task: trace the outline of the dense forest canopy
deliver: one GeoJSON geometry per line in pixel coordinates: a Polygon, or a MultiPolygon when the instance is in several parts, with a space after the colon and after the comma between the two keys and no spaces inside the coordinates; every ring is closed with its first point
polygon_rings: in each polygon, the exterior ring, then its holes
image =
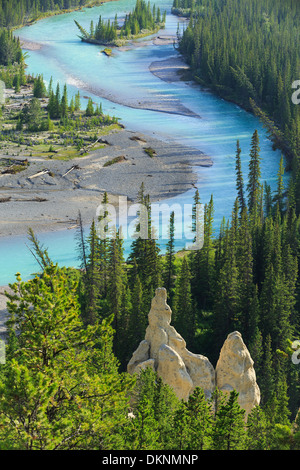
{"type": "Polygon", "coordinates": [[[12,35],[11,31],[6,30],[5,28],[0,31],[0,65],[5,65],[5,66],[16,63],[21,63],[23,55],[19,40],[12,35]]]}
{"type": "MultiPolygon", "coordinates": [[[[299,79],[300,63],[300,51],[299,47],[300,35],[299,25],[300,3],[294,0],[283,1],[277,0],[174,0],[173,11],[191,17],[188,26],[180,36],[179,49],[191,66],[194,77],[201,83],[208,85],[225,98],[232,100],[248,109],[253,109],[263,120],[276,146],[282,149],[293,161],[292,166],[298,168],[298,157],[300,153],[300,107],[292,102],[293,82],[299,79]]],[[[299,188],[297,187],[297,198],[299,198],[299,188]]]]}
{"type": "Polygon", "coordinates": [[[105,44],[113,43],[119,39],[126,39],[137,36],[141,33],[145,33],[149,34],[164,26],[166,14],[161,15],[160,8],[156,8],[155,4],[151,9],[150,3],[143,0],[137,0],[134,10],[126,15],[123,24],[119,25],[117,13],[113,22],[109,21],[111,20],[103,21],[101,15],[100,16],[95,26],[93,19],[90,24],[90,30],[86,31],[76,20],[74,20],[81,33],[81,39],[84,41],[97,42],[105,44]]]}
{"type": "Polygon", "coordinates": [[[22,25],[26,21],[36,19],[41,13],[64,10],[65,9],[69,9],[85,5],[88,0],[0,0],[0,27],[10,27],[22,25]]]}

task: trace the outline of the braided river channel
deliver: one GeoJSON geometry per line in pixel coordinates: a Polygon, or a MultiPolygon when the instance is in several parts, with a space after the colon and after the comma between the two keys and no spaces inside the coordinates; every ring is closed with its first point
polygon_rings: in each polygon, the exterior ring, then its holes
{"type": "MultiPolygon", "coordinates": [[[[153,62],[162,61],[179,55],[172,42],[162,41],[158,44],[148,38],[139,39],[129,46],[115,50],[111,58],[100,52],[104,47],[82,43],[74,19],[88,30],[91,20],[97,21],[100,13],[103,19],[114,19],[117,11],[119,19],[134,8],[135,0],[119,0],[106,3],[100,6],[47,18],[14,32],[23,40],[41,45],[40,49],[28,51],[26,56],[27,72],[35,75],[42,74],[47,85],[51,78],[62,85],[67,84],[69,100],[79,89],[81,96],[88,95],[96,103],[102,103],[104,113],[118,117],[126,129],[199,149],[211,158],[213,165],[209,167],[195,167],[198,177],[197,185],[202,203],[208,203],[212,194],[214,201],[214,228],[217,236],[222,218],[229,218],[236,195],[235,178],[235,158],[236,142],[238,138],[242,149],[241,159],[245,185],[247,180],[250,144],[253,132],[257,129],[260,137],[262,183],[265,179],[274,190],[281,154],[274,150],[259,119],[232,103],[227,102],[193,82],[181,81],[168,82],[161,79],[150,71],[149,67],[153,62]],[[155,104],[171,101],[191,111],[191,115],[173,112],[163,112],[155,109],[155,104]],[[134,103],[153,103],[152,109],[143,109],[134,103]]],[[[26,236],[0,237],[0,286],[15,281],[15,272],[20,271],[23,281],[39,269],[29,249],[26,236]]],[[[52,260],[66,266],[78,266],[74,230],[61,230],[56,232],[42,233],[37,236],[48,250],[52,260]]],[[[175,36],[179,22],[182,29],[184,21],[171,14],[172,0],[161,0],[155,2],[162,12],[167,11],[165,28],[154,36],[175,36]]],[[[191,205],[196,190],[190,190],[165,202],[191,205]]],[[[177,240],[177,249],[185,247],[185,240],[177,240]]],[[[163,251],[164,241],[160,245],[163,251]]],[[[83,99],[82,106],[87,106],[83,99]]]]}

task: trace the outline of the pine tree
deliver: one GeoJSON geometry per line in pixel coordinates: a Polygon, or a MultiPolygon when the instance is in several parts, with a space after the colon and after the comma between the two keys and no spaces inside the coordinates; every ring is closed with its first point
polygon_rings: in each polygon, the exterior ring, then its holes
{"type": "Polygon", "coordinates": [[[188,448],[191,450],[200,450],[211,449],[212,417],[212,405],[207,400],[202,389],[197,386],[189,398],[187,404],[187,411],[189,418],[189,425],[188,448]]]}
{"type": "Polygon", "coordinates": [[[112,325],[115,331],[114,344],[115,351],[118,347],[120,339],[123,334],[122,327],[122,302],[124,293],[124,289],[126,285],[124,266],[124,260],[123,245],[119,230],[116,233],[116,237],[112,237],[109,241],[108,250],[108,258],[109,280],[107,292],[107,306],[109,314],[114,316],[112,325]]]}
{"type": "Polygon", "coordinates": [[[247,431],[246,444],[245,446],[247,450],[269,450],[269,442],[270,426],[264,412],[260,407],[256,406],[252,410],[248,416],[247,421],[247,431]]]}
{"type": "Polygon", "coordinates": [[[240,313],[240,324],[241,332],[247,344],[256,326],[256,319],[254,322],[251,316],[256,312],[250,312],[253,305],[254,284],[253,273],[254,266],[253,265],[253,241],[250,226],[249,228],[248,214],[246,208],[241,212],[240,224],[237,233],[237,250],[236,254],[239,282],[238,290],[239,292],[239,301],[238,310],[240,313]]]}
{"type": "Polygon", "coordinates": [[[110,236],[110,226],[109,213],[107,209],[108,199],[107,191],[106,193],[105,191],[102,200],[103,213],[98,215],[97,228],[97,233],[99,240],[99,265],[100,277],[99,288],[101,296],[105,299],[107,295],[109,270],[108,265],[109,238],[110,236]]]}
{"type": "Polygon", "coordinates": [[[131,346],[132,352],[137,348],[140,342],[144,338],[147,325],[147,320],[148,311],[145,311],[144,307],[143,288],[138,272],[137,265],[134,259],[132,268],[131,281],[132,284],[131,289],[131,295],[132,303],[131,312],[129,320],[129,329],[128,333],[130,337],[131,341],[131,346]]]}
{"type": "Polygon", "coordinates": [[[174,414],[173,423],[171,434],[170,439],[171,437],[171,449],[175,449],[180,451],[188,449],[188,443],[190,434],[189,427],[189,418],[185,401],[181,401],[177,409],[174,414]]]}
{"type": "Polygon", "coordinates": [[[266,217],[269,217],[272,213],[273,202],[272,198],[271,189],[270,185],[265,181],[264,186],[264,195],[265,213],[266,217]]]}
{"type": "Polygon", "coordinates": [[[275,391],[273,361],[272,345],[271,338],[270,334],[267,335],[264,345],[264,352],[263,367],[261,373],[260,381],[261,399],[261,406],[266,406],[269,401],[271,400],[275,393],[275,391]]]}
{"type": "Polygon", "coordinates": [[[259,154],[260,150],[259,145],[259,139],[257,130],[255,130],[252,137],[251,142],[250,160],[249,165],[248,183],[247,187],[248,195],[248,203],[249,211],[255,216],[259,200],[260,184],[261,171],[260,168],[260,158],[259,154]]]}
{"type": "Polygon", "coordinates": [[[28,450],[45,450],[102,449],[112,445],[115,427],[126,422],[129,386],[131,387],[132,379],[118,374],[118,365],[112,353],[112,332],[108,322],[84,328],[80,316],[79,305],[76,298],[78,276],[75,271],[57,267],[50,263],[40,275],[26,282],[20,281],[12,285],[13,292],[9,297],[8,308],[10,315],[10,328],[19,334],[13,336],[16,343],[7,358],[5,377],[0,386],[1,391],[0,416],[0,441],[10,442],[10,448],[28,450]]]}
{"type": "Polygon", "coordinates": [[[93,102],[91,98],[88,99],[88,103],[87,105],[85,114],[89,117],[94,115],[94,111],[93,102]]]}
{"type": "Polygon", "coordinates": [[[95,221],[93,220],[90,228],[90,232],[87,241],[89,249],[86,264],[87,269],[84,275],[85,293],[84,297],[85,297],[83,312],[84,321],[88,324],[94,324],[98,319],[100,305],[99,286],[100,279],[99,264],[99,242],[96,231],[95,221]]]}
{"type": "Polygon", "coordinates": [[[153,405],[154,391],[155,385],[152,371],[146,369],[146,371],[142,371],[137,385],[139,388],[136,399],[136,403],[133,409],[134,418],[132,418],[124,428],[125,440],[131,450],[155,450],[159,448],[159,429],[153,405]]]}
{"type": "Polygon", "coordinates": [[[68,104],[67,87],[65,83],[64,87],[63,94],[60,105],[60,116],[63,118],[67,118],[68,114],[68,104]]]}
{"type": "Polygon", "coordinates": [[[283,156],[281,156],[278,173],[277,185],[277,189],[275,199],[275,201],[277,201],[278,208],[281,215],[282,217],[284,208],[283,202],[284,192],[284,185],[283,181],[284,169],[283,156]]]}
{"type": "Polygon", "coordinates": [[[78,91],[75,96],[74,103],[75,107],[75,111],[79,111],[81,107],[80,96],[80,92],[78,91]]]}
{"type": "Polygon", "coordinates": [[[241,150],[239,142],[239,140],[237,140],[236,161],[236,186],[238,197],[240,210],[242,213],[245,208],[246,204],[244,194],[244,185],[242,172],[241,165],[241,150]]]}
{"type": "Polygon", "coordinates": [[[215,255],[213,245],[213,221],[214,211],[213,196],[211,196],[209,203],[204,205],[204,233],[203,248],[196,250],[191,255],[192,288],[192,293],[193,297],[196,301],[199,308],[210,308],[212,301],[212,288],[214,276],[214,257],[215,255]]]}
{"type": "Polygon", "coordinates": [[[173,309],[173,324],[179,332],[186,340],[188,347],[192,347],[195,335],[195,313],[192,302],[191,287],[191,276],[187,257],[185,256],[182,261],[179,275],[176,284],[173,309]]]}
{"type": "Polygon", "coordinates": [[[174,294],[175,280],[176,271],[175,262],[175,243],[174,236],[175,232],[174,223],[174,219],[175,215],[173,210],[170,216],[169,233],[169,240],[166,246],[166,252],[164,264],[164,273],[163,280],[164,286],[168,293],[168,302],[171,308],[172,308],[174,294]]]}
{"type": "Polygon", "coordinates": [[[42,75],[38,75],[36,79],[34,81],[33,93],[34,97],[38,98],[42,98],[46,96],[46,89],[42,75]]]}
{"type": "Polygon", "coordinates": [[[213,424],[212,437],[212,448],[215,450],[240,450],[244,448],[245,437],[245,424],[244,419],[245,411],[241,409],[238,403],[238,394],[234,389],[230,394],[228,398],[221,403],[216,413],[215,420],[213,424]]]}

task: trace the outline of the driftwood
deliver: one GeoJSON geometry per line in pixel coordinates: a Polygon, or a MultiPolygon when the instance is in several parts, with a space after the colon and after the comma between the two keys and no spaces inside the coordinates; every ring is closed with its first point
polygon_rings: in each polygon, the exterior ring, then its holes
{"type": "Polygon", "coordinates": [[[47,174],[51,171],[47,169],[45,169],[33,175],[28,177],[28,179],[32,179],[42,175],[47,174]]]}
{"type": "Polygon", "coordinates": [[[46,202],[47,200],[46,198],[42,198],[37,196],[37,197],[32,198],[28,199],[23,198],[15,199],[14,200],[18,202],[46,202]]]}
{"type": "Polygon", "coordinates": [[[103,140],[101,137],[99,138],[95,141],[91,143],[86,145],[80,152],[81,155],[87,152],[90,148],[94,147],[97,143],[102,143],[107,144],[109,145],[107,141],[103,140]]]}
{"type": "MultiPolygon", "coordinates": [[[[38,197],[28,199],[22,198],[14,198],[13,201],[18,202],[45,202],[48,200],[45,198],[40,197],[36,196],[38,197]]],[[[3,203],[8,202],[12,200],[12,199],[11,195],[10,197],[6,197],[0,198],[0,203],[3,203]]]]}
{"type": "Polygon", "coordinates": [[[132,136],[131,138],[130,136],[130,140],[135,141],[139,141],[145,143],[146,143],[146,140],[137,136],[132,136]]]}
{"type": "Polygon", "coordinates": [[[77,165],[73,165],[66,173],[62,175],[64,177],[69,174],[69,173],[75,169],[79,169],[81,168],[77,165]]]}

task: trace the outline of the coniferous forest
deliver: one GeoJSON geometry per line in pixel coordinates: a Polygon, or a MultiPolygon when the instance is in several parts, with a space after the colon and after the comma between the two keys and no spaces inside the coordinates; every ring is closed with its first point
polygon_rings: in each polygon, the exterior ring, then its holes
{"type": "MultiPolygon", "coordinates": [[[[298,21],[300,9],[299,1],[291,0],[283,2],[279,0],[242,0],[238,2],[234,0],[198,0],[194,1],[174,0],[173,12],[190,16],[190,22],[184,32],[178,31],[180,37],[179,50],[191,66],[193,75],[198,82],[209,86],[223,97],[236,102],[247,109],[252,110],[262,119],[276,147],[282,149],[297,169],[298,165],[297,158],[299,154],[300,133],[299,129],[300,115],[299,107],[292,102],[293,82],[298,79],[300,61],[299,50],[299,32],[298,21]]],[[[295,176],[297,186],[299,177],[295,176]]]]}
{"type": "MultiPolygon", "coordinates": [[[[297,20],[300,6],[294,1],[260,0],[201,0],[192,4],[176,0],[173,7],[190,16],[189,25],[179,38],[179,49],[190,64],[195,78],[222,95],[254,110],[264,120],[274,144],[283,150],[274,192],[265,181],[261,169],[260,137],[257,131],[252,134],[248,168],[242,167],[240,142],[234,147],[236,197],[229,220],[224,219],[216,231],[214,221],[214,196],[204,206],[204,243],[201,249],[176,253],[174,246],[175,213],[170,214],[168,243],[164,254],[156,240],[152,238],[151,202],[141,183],[137,201],[149,208],[148,239],[137,237],[132,243],[129,255],[125,257],[123,241],[120,233],[100,238],[97,232],[97,220],[93,221],[87,234],[81,222],[77,234],[80,269],[57,267],[31,229],[28,235],[32,253],[39,264],[39,273],[26,283],[19,272],[8,298],[8,339],[5,364],[0,366],[0,449],[51,450],[300,450],[300,389],[299,365],[292,361],[293,342],[299,339],[300,319],[299,236],[300,199],[299,142],[299,109],[290,102],[290,86],[299,68],[297,20]],[[156,288],[162,286],[167,289],[173,325],[186,341],[189,350],[207,356],[215,366],[222,345],[230,331],[240,331],[254,361],[258,384],[261,391],[261,403],[245,418],[234,391],[225,396],[216,390],[211,400],[206,400],[203,391],[197,387],[187,402],[178,400],[171,389],[148,368],[135,378],[126,373],[126,365],[145,334],[150,306],[156,288]],[[288,186],[284,187],[285,156],[292,174],[288,186]]],[[[4,29],[0,37],[0,58],[3,65],[22,64],[20,45],[4,29]]],[[[13,21],[7,12],[14,2],[2,2],[2,25],[21,23],[17,16],[13,21]]],[[[56,95],[52,89],[49,113],[57,117],[56,95]]],[[[49,4],[66,8],[66,2],[40,2],[40,8],[50,8],[49,4]]],[[[197,189],[194,196],[194,205],[203,202],[197,189]]],[[[41,81],[36,79],[36,91],[42,88],[41,81]]],[[[110,203],[105,192],[102,204],[110,203]]],[[[194,209],[193,227],[197,221],[194,209]]]]}
{"type": "Polygon", "coordinates": [[[26,22],[35,20],[45,13],[71,9],[83,6],[88,3],[88,0],[1,0],[0,5],[0,27],[10,28],[12,27],[21,25],[26,22]]]}

